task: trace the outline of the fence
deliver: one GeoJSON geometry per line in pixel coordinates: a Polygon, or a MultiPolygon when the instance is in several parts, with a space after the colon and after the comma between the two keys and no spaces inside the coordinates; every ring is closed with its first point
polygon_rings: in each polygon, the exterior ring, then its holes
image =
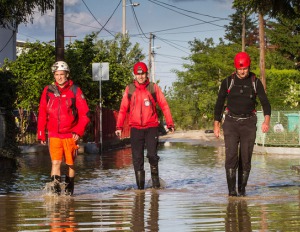
{"type": "MultiPolygon", "coordinates": [[[[18,129],[17,141],[19,145],[27,145],[37,143],[37,117],[36,113],[32,112],[20,112],[16,110],[15,112],[14,110],[15,122],[18,129]]],[[[115,135],[117,116],[118,118],[118,112],[116,111],[103,108],[102,111],[102,142],[119,141],[119,138],[115,135]]],[[[90,112],[90,122],[87,127],[86,131],[83,137],[83,142],[93,142],[98,143],[100,140],[100,107],[98,106],[95,111],[90,112]]],[[[121,139],[130,137],[130,130],[128,124],[128,117],[126,117],[123,130],[121,139]]]]}
{"type": "Polygon", "coordinates": [[[257,129],[256,144],[264,146],[285,147],[300,147],[300,111],[272,111],[270,129],[268,133],[262,133],[261,128],[264,118],[263,112],[259,111],[257,114],[258,121],[257,125],[257,129]]]}
{"type": "MultiPolygon", "coordinates": [[[[269,133],[261,133],[261,125],[264,119],[263,112],[259,111],[257,114],[258,121],[257,126],[256,144],[262,146],[285,147],[300,147],[300,111],[273,111],[272,113],[269,133]]],[[[19,145],[33,144],[37,142],[36,135],[37,118],[36,113],[32,112],[24,115],[26,116],[21,120],[17,113],[15,116],[19,132],[17,138],[19,145]],[[21,123],[28,125],[22,130],[21,123]]],[[[116,124],[118,112],[116,111],[103,108],[102,111],[102,142],[108,142],[119,141],[115,134],[116,124]]],[[[99,124],[100,114],[100,109],[98,106],[90,115],[91,121],[88,126],[85,134],[83,138],[83,142],[92,142],[99,143],[100,139],[100,128],[99,124]]],[[[121,139],[128,138],[130,137],[130,131],[128,123],[128,117],[126,117],[121,139]]],[[[2,134],[5,127],[1,125],[0,132],[2,134]]]]}
{"type": "MultiPolygon", "coordinates": [[[[118,111],[103,108],[102,111],[102,140],[105,142],[117,140],[119,140],[119,139],[115,134],[116,127],[116,123],[118,116],[118,111]]],[[[91,122],[90,123],[87,128],[84,138],[85,142],[94,142],[98,143],[100,140],[100,107],[98,106],[95,111],[91,112],[90,117],[91,122]]],[[[128,123],[128,118],[127,116],[124,122],[124,127],[122,133],[121,139],[127,138],[130,137],[130,129],[128,123]]]]}
{"type": "Polygon", "coordinates": [[[37,142],[37,116],[35,112],[31,111],[30,112],[22,109],[18,109],[20,110],[14,110],[13,113],[15,119],[15,123],[17,128],[17,136],[16,140],[19,145],[24,145],[33,144],[37,142]]]}

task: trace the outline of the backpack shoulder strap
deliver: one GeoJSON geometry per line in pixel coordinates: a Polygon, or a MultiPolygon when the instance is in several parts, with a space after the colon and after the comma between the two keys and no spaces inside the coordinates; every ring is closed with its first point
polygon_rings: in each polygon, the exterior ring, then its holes
{"type": "Polygon", "coordinates": [[[252,73],[252,84],[255,94],[257,94],[257,80],[256,75],[252,73]]]}
{"type": "Polygon", "coordinates": [[[156,85],[152,82],[150,82],[147,87],[147,89],[151,94],[153,98],[155,101],[156,103],[157,101],[157,99],[155,90],[155,86],[153,85],[156,85]]]}
{"type": "Polygon", "coordinates": [[[51,92],[54,93],[55,96],[60,96],[60,93],[56,85],[55,84],[52,84],[48,85],[48,87],[47,92],[51,92]]]}
{"type": "Polygon", "coordinates": [[[134,83],[130,83],[128,86],[129,88],[128,95],[128,99],[131,100],[131,97],[133,93],[134,92],[136,87],[135,87],[134,83]]]}
{"type": "Polygon", "coordinates": [[[227,94],[231,93],[230,92],[230,91],[234,85],[234,83],[235,73],[234,73],[230,76],[231,77],[227,77],[227,94]],[[230,78],[230,85],[229,83],[229,79],[230,78]]]}
{"type": "MultiPolygon", "coordinates": [[[[154,83],[150,82],[146,88],[151,94],[153,98],[155,101],[156,102],[157,100],[154,83]]],[[[129,89],[128,94],[128,99],[130,100],[132,95],[136,88],[134,84],[135,83],[132,83],[128,85],[129,89]]]]}
{"type": "Polygon", "coordinates": [[[60,96],[60,93],[56,85],[54,84],[50,84],[49,86],[48,84],[47,90],[46,99],[48,103],[50,97],[49,96],[49,92],[53,93],[55,96],[60,96]]]}
{"type": "Polygon", "coordinates": [[[75,98],[76,98],[76,97],[78,86],[73,84],[70,88],[74,94],[75,98]]]}

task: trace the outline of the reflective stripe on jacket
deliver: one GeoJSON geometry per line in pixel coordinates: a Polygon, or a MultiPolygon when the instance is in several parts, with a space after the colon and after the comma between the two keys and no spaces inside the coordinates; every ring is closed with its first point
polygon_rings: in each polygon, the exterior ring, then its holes
{"type": "Polygon", "coordinates": [[[74,84],[70,79],[67,85],[62,88],[58,87],[60,92],[60,96],[56,96],[53,92],[48,92],[48,85],[44,89],[40,101],[38,120],[38,139],[44,141],[45,141],[46,137],[45,132],[48,131],[48,137],[64,138],[68,138],[72,137],[72,133],[75,133],[80,136],[83,136],[85,128],[89,121],[88,115],[89,109],[86,101],[80,88],[77,88],[76,97],[70,87],[74,84]],[[76,104],[77,113],[77,117],[75,117],[72,106],[72,102],[76,104]],[[72,101],[75,96],[76,100],[72,101]]]}

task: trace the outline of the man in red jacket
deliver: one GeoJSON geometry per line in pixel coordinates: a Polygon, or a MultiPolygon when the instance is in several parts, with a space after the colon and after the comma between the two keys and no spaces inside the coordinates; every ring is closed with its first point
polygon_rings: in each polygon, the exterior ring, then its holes
{"type": "Polygon", "coordinates": [[[151,170],[152,186],[154,188],[159,188],[160,186],[158,167],[159,156],[157,154],[158,140],[159,132],[158,134],[159,120],[156,107],[156,102],[158,103],[165,117],[167,126],[170,132],[174,133],[174,124],[168,104],[160,88],[155,84],[149,82],[148,75],[148,69],[145,63],[139,62],[134,65],[133,70],[135,77],[133,84],[127,86],[124,93],[120,107],[116,128],[116,135],[121,137],[124,122],[126,115],[129,109],[129,125],[131,128],[130,133],[130,137],[132,152],[133,163],[138,189],[144,189],[145,182],[144,159],[144,149],[146,144],[147,153],[147,157],[149,161],[151,170]],[[153,93],[149,90],[153,88],[153,93]],[[135,91],[131,91],[133,87],[135,91]]]}
{"type": "Polygon", "coordinates": [[[72,80],[69,79],[70,70],[66,62],[62,61],[58,61],[53,64],[52,69],[55,81],[54,83],[45,87],[40,100],[38,120],[38,138],[43,145],[46,145],[46,130],[48,134],[49,149],[52,162],[51,179],[53,183],[52,192],[58,195],[62,194],[60,185],[61,179],[61,166],[63,159],[68,167],[68,172],[65,181],[66,182],[65,191],[65,195],[72,195],[74,190],[74,179],[75,175],[74,164],[78,148],[77,141],[84,133],[86,127],[89,122],[88,114],[89,110],[86,100],[80,88],[73,84],[72,80]]]}

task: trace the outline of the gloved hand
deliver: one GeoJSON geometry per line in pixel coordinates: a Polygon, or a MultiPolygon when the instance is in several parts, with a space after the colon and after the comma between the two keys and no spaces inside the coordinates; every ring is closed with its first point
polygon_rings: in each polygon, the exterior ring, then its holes
{"type": "Polygon", "coordinates": [[[175,129],[174,127],[168,127],[168,129],[170,133],[174,133],[175,129]]]}
{"type": "Polygon", "coordinates": [[[119,137],[121,137],[122,133],[122,130],[119,130],[119,129],[115,131],[115,134],[119,137]]]}

